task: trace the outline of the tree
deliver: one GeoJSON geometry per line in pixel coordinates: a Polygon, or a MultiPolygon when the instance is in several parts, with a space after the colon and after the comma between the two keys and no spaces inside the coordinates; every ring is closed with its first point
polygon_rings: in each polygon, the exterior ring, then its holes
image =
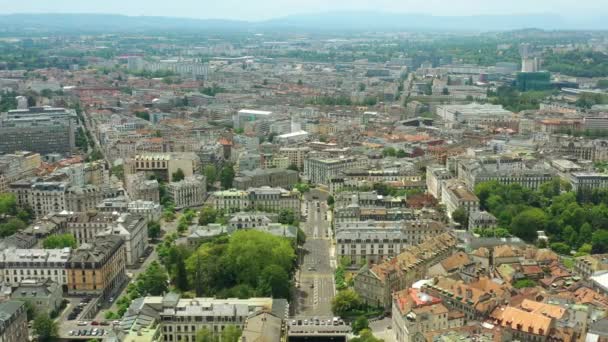
{"type": "Polygon", "coordinates": [[[565,255],[569,255],[571,249],[569,245],[565,243],[561,242],[550,243],[550,248],[554,251],[559,254],[565,255]]]}
{"type": "Polygon", "coordinates": [[[310,187],[308,184],[302,183],[296,183],[294,187],[296,190],[302,194],[306,193],[306,192],[310,191],[310,187]]]}
{"type": "Polygon", "coordinates": [[[532,280],[525,278],[516,281],[513,286],[518,289],[530,287],[535,287],[536,285],[536,283],[532,280]]]}
{"type": "Polygon", "coordinates": [[[242,334],[242,333],[241,329],[234,325],[229,325],[224,328],[224,329],[221,334],[221,342],[238,342],[242,334]]]}
{"type": "Polygon", "coordinates": [[[58,326],[56,322],[50,318],[50,316],[46,313],[40,313],[34,320],[33,324],[33,328],[34,334],[38,335],[38,340],[42,342],[52,341],[58,339],[58,326]]]}
{"type": "Polygon", "coordinates": [[[0,215],[13,215],[16,213],[17,209],[16,199],[14,194],[10,193],[0,193],[0,215]]]}
{"type": "Polygon", "coordinates": [[[297,222],[293,210],[289,209],[281,209],[279,213],[278,220],[278,222],[282,224],[295,225],[297,222]]]}
{"type": "Polygon", "coordinates": [[[327,198],[327,204],[330,206],[334,204],[335,202],[335,200],[333,196],[331,195],[330,194],[327,198]]]}
{"type": "Polygon", "coordinates": [[[358,294],[352,289],[344,289],[346,290],[339,291],[332,301],[332,311],[338,316],[346,316],[350,312],[357,309],[361,306],[361,300],[358,294]]]}
{"type": "Polygon", "coordinates": [[[265,267],[261,274],[258,288],[261,294],[267,296],[271,295],[274,298],[283,298],[288,299],[290,290],[290,281],[288,273],[281,267],[275,264],[265,267]]]}
{"type": "Polygon", "coordinates": [[[294,171],[299,172],[299,169],[297,165],[295,164],[290,164],[287,169],[289,170],[293,170],[294,171]]]}
{"type": "Polygon", "coordinates": [[[392,147],[387,147],[383,149],[383,156],[385,157],[389,156],[391,157],[395,157],[397,153],[396,149],[392,147]]]}
{"type": "Polygon", "coordinates": [[[43,247],[46,249],[59,249],[68,247],[72,248],[76,248],[77,242],[74,236],[70,233],[66,233],[64,234],[54,235],[50,236],[43,240],[43,247]]]}
{"type": "Polygon", "coordinates": [[[203,173],[206,178],[207,185],[213,185],[217,180],[217,170],[215,166],[210,164],[205,166],[203,173]]]}
{"type": "Polygon", "coordinates": [[[172,175],[172,181],[174,182],[178,182],[184,179],[185,177],[185,175],[182,169],[180,168],[178,168],[172,175]]]}
{"type": "Polygon", "coordinates": [[[32,304],[30,300],[23,300],[26,310],[27,321],[30,322],[28,321],[34,320],[36,316],[35,309],[34,305],[32,304]]]}
{"type": "Polygon", "coordinates": [[[148,237],[152,239],[155,239],[159,237],[161,232],[161,226],[159,222],[157,221],[150,221],[147,226],[148,230],[148,237]]]}
{"type": "Polygon", "coordinates": [[[174,280],[176,288],[180,290],[181,291],[187,291],[189,290],[189,286],[187,273],[184,259],[180,257],[177,261],[175,276],[174,280]]]}
{"type": "Polygon", "coordinates": [[[200,225],[207,225],[211,223],[215,223],[217,218],[218,213],[215,209],[209,206],[204,206],[200,212],[198,221],[200,225]]]}
{"type": "Polygon", "coordinates": [[[140,294],[144,295],[159,296],[164,294],[167,290],[168,277],[165,269],[157,261],[153,261],[147,269],[142,273],[138,277],[137,282],[137,286],[140,290],[140,294]]]}
{"type": "Polygon", "coordinates": [[[369,323],[368,319],[364,316],[359,316],[352,324],[352,329],[354,334],[358,334],[362,331],[368,329],[369,329],[369,323]]]}
{"type": "Polygon", "coordinates": [[[350,339],[351,342],[382,342],[384,341],[380,339],[375,337],[370,329],[364,329],[359,332],[359,336],[354,338],[350,339]]]}
{"type": "Polygon", "coordinates": [[[297,244],[300,245],[304,245],[306,241],[307,236],[306,235],[304,231],[299,227],[298,226],[297,235],[297,244]]]}
{"type": "Polygon", "coordinates": [[[608,251],[608,230],[602,229],[601,229],[594,232],[591,239],[592,248],[592,252],[593,254],[597,254],[604,253],[608,251]]]}
{"type": "Polygon", "coordinates": [[[460,224],[460,227],[465,229],[468,227],[468,223],[469,217],[468,212],[463,208],[461,207],[457,209],[452,213],[452,218],[456,223],[460,224]]]}
{"type": "Polygon", "coordinates": [[[407,157],[407,153],[402,149],[398,149],[400,150],[397,150],[396,155],[397,158],[403,158],[407,157]]]}
{"type": "Polygon", "coordinates": [[[298,86],[302,86],[303,85],[303,81],[300,79],[299,78],[297,82],[298,86]]]}
{"type": "Polygon", "coordinates": [[[119,179],[123,179],[124,175],[124,169],[123,165],[116,165],[111,168],[111,174],[115,176],[119,179]]]}
{"type": "Polygon", "coordinates": [[[26,223],[21,220],[17,218],[10,218],[7,223],[1,224],[0,225],[0,237],[4,237],[9,236],[17,232],[26,228],[26,223]]]}
{"type": "Polygon", "coordinates": [[[513,218],[511,225],[511,233],[527,242],[533,242],[537,237],[537,231],[544,230],[548,222],[548,218],[545,212],[537,208],[530,208],[520,213],[513,218]]]}
{"type": "Polygon", "coordinates": [[[221,171],[220,174],[220,180],[221,184],[224,189],[228,189],[232,188],[235,175],[234,166],[231,164],[227,164],[229,165],[224,166],[221,171]]]}
{"type": "Polygon", "coordinates": [[[211,331],[206,328],[202,328],[197,331],[196,336],[196,342],[217,342],[217,338],[215,337],[211,331]]]}

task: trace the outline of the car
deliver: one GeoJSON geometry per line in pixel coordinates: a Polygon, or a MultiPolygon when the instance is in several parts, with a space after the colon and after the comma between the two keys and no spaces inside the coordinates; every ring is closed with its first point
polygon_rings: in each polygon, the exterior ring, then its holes
{"type": "Polygon", "coordinates": [[[100,336],[106,335],[105,334],[105,330],[103,329],[101,329],[98,331],[99,335],[100,336]]]}
{"type": "Polygon", "coordinates": [[[80,330],[79,329],[76,333],[76,336],[81,336],[82,335],[82,331],[80,330]]]}
{"type": "Polygon", "coordinates": [[[74,330],[70,330],[69,332],[69,336],[74,336],[75,332],[74,330]]]}
{"type": "Polygon", "coordinates": [[[77,325],[80,326],[84,326],[88,325],[88,322],[86,321],[78,321],[77,325]]]}
{"type": "Polygon", "coordinates": [[[303,322],[303,325],[308,325],[308,321],[306,318],[303,322]]]}
{"type": "Polygon", "coordinates": [[[97,321],[93,321],[92,320],[91,325],[95,326],[99,325],[99,322],[97,321]]]}
{"type": "Polygon", "coordinates": [[[316,271],[316,268],[312,266],[308,268],[308,271],[316,271]]]}
{"type": "Polygon", "coordinates": [[[314,284],[312,282],[310,285],[310,288],[314,288],[314,284]]]}
{"type": "Polygon", "coordinates": [[[297,321],[296,320],[292,320],[291,323],[291,325],[297,325],[297,321]]]}
{"type": "Polygon", "coordinates": [[[109,326],[110,324],[110,322],[106,321],[101,321],[100,324],[102,326],[109,326]]]}
{"type": "Polygon", "coordinates": [[[109,303],[113,303],[114,299],[114,297],[110,297],[109,299],[109,303]]]}
{"type": "Polygon", "coordinates": [[[116,325],[120,324],[120,321],[116,320],[112,322],[114,323],[112,324],[116,325]]]}

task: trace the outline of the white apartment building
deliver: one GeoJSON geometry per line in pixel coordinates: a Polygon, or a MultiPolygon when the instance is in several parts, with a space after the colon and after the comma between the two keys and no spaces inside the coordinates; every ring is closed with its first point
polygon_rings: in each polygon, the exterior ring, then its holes
{"type": "Polygon", "coordinates": [[[451,219],[452,213],[458,209],[462,208],[470,214],[479,210],[479,200],[475,194],[469,190],[465,184],[456,180],[446,181],[442,189],[441,203],[446,206],[446,212],[451,219]]]}
{"type": "Polygon", "coordinates": [[[63,249],[8,249],[0,252],[0,273],[3,274],[3,281],[13,287],[17,287],[24,280],[37,280],[41,281],[50,279],[64,287],[67,286],[67,275],[66,268],[67,262],[71,254],[71,248],[65,248],[63,249]]]}
{"type": "Polygon", "coordinates": [[[451,179],[453,177],[450,173],[446,168],[442,166],[435,165],[433,166],[428,166],[426,172],[426,181],[427,189],[428,193],[434,197],[439,200],[441,199],[443,181],[451,179]]]}
{"type": "Polygon", "coordinates": [[[377,263],[384,259],[392,257],[400,253],[405,247],[419,244],[431,237],[439,235],[445,232],[445,225],[440,222],[431,220],[421,220],[417,221],[373,221],[345,222],[336,224],[336,251],[339,260],[342,258],[348,258],[352,264],[359,264],[363,262],[370,262],[377,263]]]}
{"type": "Polygon", "coordinates": [[[299,170],[303,170],[304,166],[304,161],[306,157],[310,151],[310,147],[281,147],[279,150],[279,155],[287,157],[289,161],[289,165],[296,165],[299,170]]]}
{"type": "Polygon", "coordinates": [[[582,189],[589,189],[587,190],[597,189],[608,188],[608,174],[604,174],[595,172],[573,172],[570,177],[570,181],[572,185],[574,191],[578,191],[582,189]]]}
{"type": "Polygon", "coordinates": [[[199,298],[180,298],[180,294],[170,293],[162,297],[146,297],[135,299],[125,314],[117,329],[126,332],[130,331],[137,322],[147,321],[149,325],[151,320],[157,319],[160,326],[162,341],[173,341],[194,342],[198,331],[206,329],[215,334],[220,334],[227,326],[235,326],[242,329],[248,317],[253,314],[263,311],[271,312],[281,318],[286,318],[287,305],[286,300],[267,298],[231,299],[199,298]]]}
{"type": "Polygon", "coordinates": [[[138,262],[138,259],[144,255],[144,252],[148,246],[148,238],[147,221],[143,217],[130,214],[123,214],[118,217],[114,223],[107,227],[104,231],[100,232],[97,236],[110,235],[116,235],[121,237],[125,241],[126,255],[126,265],[133,265],[138,262]]]}
{"type": "Polygon", "coordinates": [[[335,177],[339,176],[342,171],[354,168],[364,168],[367,164],[367,159],[350,156],[341,156],[337,158],[324,158],[314,157],[305,159],[304,164],[304,174],[312,183],[329,185],[330,180],[335,177]]]}
{"type": "Polygon", "coordinates": [[[203,204],[206,198],[206,177],[201,175],[197,175],[188,177],[178,182],[171,182],[167,187],[167,191],[173,202],[177,208],[184,208],[204,205],[203,204]]]}

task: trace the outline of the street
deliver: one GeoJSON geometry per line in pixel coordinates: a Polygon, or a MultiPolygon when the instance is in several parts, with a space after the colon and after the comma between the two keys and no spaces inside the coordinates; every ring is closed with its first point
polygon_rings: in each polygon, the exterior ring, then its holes
{"type": "Polygon", "coordinates": [[[295,317],[332,317],[331,302],[335,294],[334,274],[335,254],[331,252],[332,246],[330,235],[330,223],[327,216],[327,205],[324,201],[314,200],[305,200],[302,205],[307,218],[306,222],[302,223],[302,227],[307,237],[306,241],[299,254],[300,269],[296,276],[296,280],[299,284],[293,305],[295,317]]]}

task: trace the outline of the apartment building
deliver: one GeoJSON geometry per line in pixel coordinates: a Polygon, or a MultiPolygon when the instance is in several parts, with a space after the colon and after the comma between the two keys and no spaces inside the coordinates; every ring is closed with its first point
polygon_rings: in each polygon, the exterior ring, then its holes
{"type": "Polygon", "coordinates": [[[441,201],[442,187],[443,181],[453,178],[450,172],[446,168],[442,166],[435,165],[433,166],[428,166],[426,172],[426,181],[427,189],[428,193],[437,199],[441,201]]]}
{"type": "Polygon", "coordinates": [[[148,246],[147,219],[140,215],[129,213],[103,212],[88,211],[83,213],[77,213],[59,214],[55,216],[65,217],[67,221],[66,227],[66,231],[72,234],[79,245],[96,243],[98,236],[113,235],[121,237],[125,241],[126,261],[127,265],[132,265],[138,262],[138,259],[143,256],[148,246]]]}
{"type": "Polygon", "coordinates": [[[31,107],[27,109],[11,110],[5,113],[0,114],[0,154],[13,153],[16,151],[29,151],[42,154],[54,153],[69,154],[73,153],[75,149],[75,134],[77,126],[77,120],[76,111],[63,108],[41,107],[31,107]]]}
{"type": "Polygon", "coordinates": [[[298,181],[299,177],[297,171],[276,168],[278,169],[256,169],[251,171],[245,170],[240,172],[238,176],[234,178],[233,185],[236,189],[244,190],[253,187],[260,187],[264,186],[279,187],[287,189],[291,189],[298,181]]]}
{"type": "Polygon", "coordinates": [[[304,170],[304,162],[307,156],[310,151],[310,147],[280,147],[278,154],[288,158],[288,164],[297,166],[299,170],[304,170]]]}
{"type": "Polygon", "coordinates": [[[412,288],[394,292],[392,307],[392,327],[396,338],[396,342],[407,342],[416,340],[420,336],[424,336],[430,332],[457,328],[463,325],[463,319],[455,315],[451,315],[447,307],[443,304],[441,299],[424,293],[418,289],[412,288]]]}
{"type": "Polygon", "coordinates": [[[18,180],[34,176],[36,170],[41,164],[41,158],[40,154],[31,152],[16,152],[13,154],[7,154],[0,156],[0,193],[4,193],[9,191],[9,184],[18,180]]]}
{"type": "Polygon", "coordinates": [[[66,265],[72,253],[71,248],[57,249],[19,249],[12,248],[3,250],[0,254],[0,269],[3,275],[3,282],[13,287],[17,287],[24,281],[34,280],[43,281],[49,279],[65,288],[67,281],[66,265]]]}
{"type": "Polygon", "coordinates": [[[185,177],[190,177],[199,172],[200,163],[200,159],[195,153],[189,152],[174,152],[170,153],[148,153],[140,154],[126,160],[124,168],[126,176],[140,172],[148,176],[154,176],[166,181],[173,181],[173,176],[180,168],[185,177]]]}
{"type": "Polygon", "coordinates": [[[28,329],[27,310],[25,303],[21,301],[10,300],[0,303],[0,341],[7,342],[19,342],[28,341],[29,337],[28,329]]]}
{"type": "Polygon", "coordinates": [[[304,160],[304,175],[311,183],[329,185],[330,180],[335,177],[338,177],[342,172],[352,168],[364,168],[367,164],[367,159],[359,157],[349,156],[341,156],[337,158],[314,157],[310,157],[304,160]]]}
{"type": "Polygon", "coordinates": [[[434,221],[397,221],[395,222],[369,221],[363,222],[354,222],[340,223],[336,224],[336,251],[339,260],[346,258],[353,264],[360,264],[366,262],[378,263],[385,259],[390,258],[395,256],[408,246],[420,244],[427,239],[441,234],[445,232],[445,225],[440,222],[434,221]]]}
{"type": "Polygon", "coordinates": [[[67,285],[69,294],[84,294],[99,295],[105,299],[116,288],[122,285],[126,279],[125,267],[126,265],[126,253],[125,242],[120,236],[112,235],[97,237],[92,243],[86,243],[78,247],[71,255],[68,260],[66,269],[67,275],[67,285]]]}
{"type": "Polygon", "coordinates": [[[334,196],[335,200],[335,208],[341,208],[349,206],[371,207],[394,208],[407,208],[406,196],[382,196],[375,191],[357,192],[345,191],[338,193],[334,196]]]}
{"type": "Polygon", "coordinates": [[[96,239],[88,242],[92,243],[96,243],[97,237],[101,236],[112,235],[121,237],[125,243],[126,259],[126,265],[133,265],[137,263],[139,258],[143,256],[145,251],[148,247],[148,238],[147,221],[144,217],[127,213],[117,217],[113,223],[108,226],[105,230],[98,233],[96,239]]]}
{"type": "Polygon", "coordinates": [[[604,174],[595,172],[573,172],[570,177],[570,182],[572,185],[573,191],[577,191],[585,189],[588,190],[599,189],[603,189],[608,187],[608,174],[604,174]]]}
{"type": "Polygon", "coordinates": [[[61,285],[47,278],[46,280],[24,280],[11,294],[12,300],[27,301],[34,307],[35,312],[42,312],[50,315],[52,313],[58,311],[61,306],[63,299],[63,290],[61,285]]]}
{"type": "Polygon", "coordinates": [[[469,190],[465,184],[456,180],[449,180],[451,181],[446,181],[442,189],[441,203],[446,206],[446,212],[450,218],[453,212],[460,208],[462,208],[470,215],[474,212],[479,210],[479,200],[475,194],[469,190]]]}
{"type": "Polygon", "coordinates": [[[203,204],[206,199],[206,177],[201,175],[197,175],[193,176],[187,177],[180,181],[168,183],[167,192],[172,201],[177,209],[199,206],[203,205],[203,204]]]}
{"type": "Polygon", "coordinates": [[[212,193],[210,201],[214,209],[228,212],[232,212],[243,211],[249,209],[251,205],[250,199],[246,190],[240,190],[232,189],[230,190],[217,191],[212,193]]]}
{"type": "Polygon", "coordinates": [[[160,186],[158,180],[151,180],[147,178],[145,174],[141,173],[136,173],[138,174],[125,175],[126,185],[126,190],[131,200],[136,200],[147,201],[155,203],[160,203],[160,196],[159,192],[160,186]]]}
{"type": "Polygon", "coordinates": [[[206,329],[215,335],[220,333],[229,326],[235,326],[242,330],[248,317],[259,312],[269,312],[282,319],[286,319],[287,302],[283,299],[261,298],[237,299],[193,298],[181,298],[179,294],[169,293],[162,297],[143,297],[134,300],[117,327],[119,331],[126,333],[132,330],[134,325],[140,325],[144,322],[157,321],[161,334],[161,341],[175,341],[194,342],[198,331],[206,329]]]}
{"type": "Polygon", "coordinates": [[[234,212],[254,209],[263,211],[278,212],[284,209],[292,210],[298,218],[300,214],[300,202],[299,193],[293,191],[289,191],[281,188],[261,187],[259,188],[251,188],[246,191],[242,190],[234,190],[236,189],[214,192],[211,196],[211,204],[217,210],[223,210],[229,212],[234,212]]]}
{"type": "Polygon", "coordinates": [[[78,186],[70,186],[69,182],[40,181],[36,178],[12,182],[9,186],[11,192],[15,194],[18,206],[23,208],[27,207],[32,209],[36,217],[42,217],[50,213],[66,211],[76,211],[80,212],[95,209],[98,204],[104,199],[118,196],[122,194],[122,190],[111,187],[100,187],[92,185],[78,186]]]}
{"type": "Polygon", "coordinates": [[[444,233],[428,239],[421,244],[408,247],[394,258],[388,259],[377,264],[365,264],[354,277],[354,288],[364,302],[370,305],[384,307],[387,311],[391,309],[392,301],[392,294],[394,290],[408,288],[415,282],[425,277],[428,268],[450,256],[456,248],[457,240],[451,233],[444,233]]]}
{"type": "Polygon", "coordinates": [[[300,194],[296,191],[289,191],[281,188],[261,187],[257,188],[251,188],[248,190],[252,208],[264,211],[275,212],[279,212],[284,209],[291,210],[297,218],[300,214],[300,194]]]}

